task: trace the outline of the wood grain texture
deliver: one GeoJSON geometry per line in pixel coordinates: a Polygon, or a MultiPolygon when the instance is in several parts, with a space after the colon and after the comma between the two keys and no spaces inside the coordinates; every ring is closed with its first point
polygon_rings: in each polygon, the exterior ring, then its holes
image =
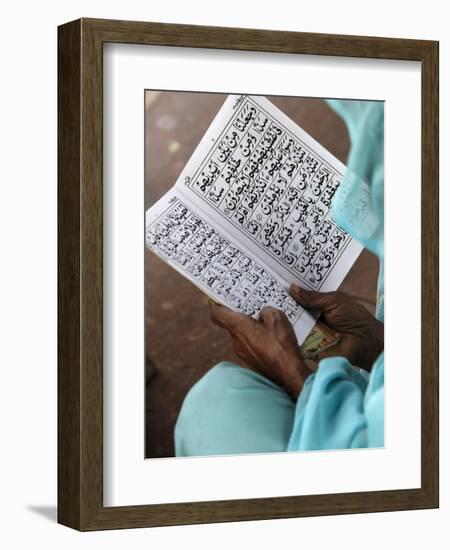
{"type": "Polygon", "coordinates": [[[432,43],[422,61],[422,251],[422,356],[421,373],[422,383],[421,438],[422,447],[421,451],[422,487],[437,506],[439,501],[439,50],[438,43],[432,43]]]}
{"type": "Polygon", "coordinates": [[[263,519],[427,508],[438,507],[438,43],[430,41],[317,34],[88,19],[81,19],[60,27],[58,34],[58,278],[58,522],[80,530],[88,530],[263,519]],[[103,507],[103,452],[102,331],[103,327],[102,188],[102,45],[109,42],[255,51],[421,61],[422,65],[422,485],[420,489],[356,493],[122,507],[103,507]]]}
{"type": "Polygon", "coordinates": [[[80,233],[80,205],[81,159],[80,138],[81,126],[80,122],[81,104],[80,90],[81,46],[81,21],[60,28],[58,34],[58,522],[80,528],[80,512],[82,507],[79,480],[81,449],[79,437],[82,413],[80,398],[80,250],[81,246],[80,233]]]}

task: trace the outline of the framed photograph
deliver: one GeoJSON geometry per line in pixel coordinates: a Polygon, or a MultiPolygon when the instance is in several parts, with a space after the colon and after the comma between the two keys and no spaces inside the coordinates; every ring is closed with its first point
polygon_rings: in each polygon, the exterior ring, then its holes
{"type": "Polygon", "coordinates": [[[58,522],[81,531],[431,508],[438,506],[438,42],[429,41],[89,19],[81,19],[58,27],[58,522]]]}

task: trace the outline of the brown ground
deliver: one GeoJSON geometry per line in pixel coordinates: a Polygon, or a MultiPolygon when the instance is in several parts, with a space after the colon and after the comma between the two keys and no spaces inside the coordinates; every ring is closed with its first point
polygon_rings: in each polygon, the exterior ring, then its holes
{"type": "MultiPolygon", "coordinates": [[[[147,380],[146,389],[146,457],[166,457],[174,455],[173,430],[182,401],[190,387],[214,364],[225,359],[236,361],[228,335],[209,321],[206,296],[194,286],[146,249],[145,268],[147,380]]],[[[227,96],[216,94],[156,92],[146,92],[146,150],[145,199],[147,208],[162,196],[174,183],[227,96]]],[[[349,148],[349,140],[345,125],[323,100],[280,97],[268,98],[345,164],[349,148]]],[[[373,313],[375,306],[378,260],[365,249],[340,286],[340,290],[358,299],[373,313]]]]}

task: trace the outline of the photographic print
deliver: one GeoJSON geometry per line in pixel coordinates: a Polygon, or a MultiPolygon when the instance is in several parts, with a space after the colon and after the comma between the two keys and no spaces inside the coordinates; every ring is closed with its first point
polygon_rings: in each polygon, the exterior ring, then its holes
{"type": "Polygon", "coordinates": [[[376,447],[384,446],[384,317],[383,313],[384,203],[384,101],[337,100],[316,98],[233,95],[145,90],[145,192],[146,458],[224,455],[376,447]]]}
{"type": "Polygon", "coordinates": [[[439,43],[432,41],[82,18],[58,27],[58,522],[83,531],[433,508],[438,506],[438,225],[439,43]],[[389,293],[385,332],[385,286],[389,293]],[[409,334],[407,347],[397,334],[409,334]],[[386,352],[389,377],[384,380],[386,352]]]}

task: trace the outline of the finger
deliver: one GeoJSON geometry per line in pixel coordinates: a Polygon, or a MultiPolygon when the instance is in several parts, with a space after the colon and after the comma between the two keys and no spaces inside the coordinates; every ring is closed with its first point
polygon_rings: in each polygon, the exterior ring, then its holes
{"type": "Polygon", "coordinates": [[[317,354],[317,360],[319,361],[326,358],[335,357],[341,357],[345,356],[342,349],[339,345],[332,346],[321,351],[317,354]]]}
{"type": "Polygon", "coordinates": [[[303,361],[308,370],[312,372],[316,372],[318,367],[318,362],[311,359],[304,359],[303,361]]]}
{"type": "Polygon", "coordinates": [[[235,330],[237,327],[243,325],[249,321],[254,321],[242,313],[235,312],[227,307],[223,305],[217,303],[211,300],[208,301],[209,307],[211,320],[216,324],[221,327],[231,331],[235,330]]]}
{"type": "Polygon", "coordinates": [[[336,303],[339,299],[339,294],[336,292],[318,292],[304,289],[297,285],[293,284],[289,287],[289,292],[296,302],[307,309],[327,311],[336,305],[336,303]]]}
{"type": "Polygon", "coordinates": [[[287,318],[285,314],[280,310],[271,306],[266,306],[262,308],[259,314],[259,319],[265,324],[273,324],[276,322],[283,321],[287,318]]]}

